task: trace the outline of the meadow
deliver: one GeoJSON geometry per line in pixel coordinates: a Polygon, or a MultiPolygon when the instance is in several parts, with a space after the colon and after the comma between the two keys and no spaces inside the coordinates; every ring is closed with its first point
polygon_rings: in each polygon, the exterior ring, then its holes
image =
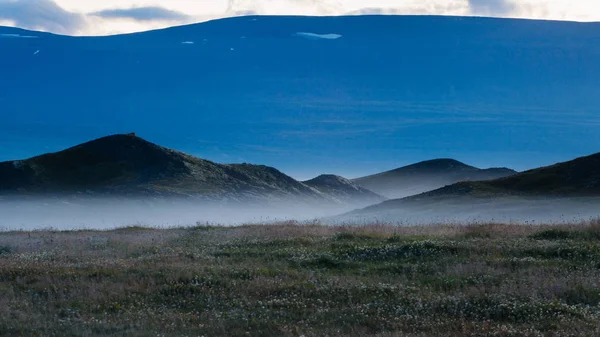
{"type": "Polygon", "coordinates": [[[440,225],[405,227],[383,225],[330,227],[317,224],[287,223],[233,227],[198,226],[187,228],[160,229],[132,227],[108,231],[58,231],[0,232],[0,335],[9,336],[600,336],[600,220],[586,223],[569,225],[440,225]]]}

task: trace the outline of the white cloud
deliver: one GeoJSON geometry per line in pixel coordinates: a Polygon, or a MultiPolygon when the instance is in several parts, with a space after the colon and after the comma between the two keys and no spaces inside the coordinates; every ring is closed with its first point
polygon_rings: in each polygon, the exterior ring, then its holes
{"type": "Polygon", "coordinates": [[[172,11],[181,12],[191,16],[201,16],[222,14],[226,11],[228,2],[225,0],[105,0],[99,1],[85,0],[55,0],[58,5],[71,12],[86,13],[96,12],[108,9],[122,9],[146,7],[161,7],[172,11]]]}
{"type": "Polygon", "coordinates": [[[594,0],[113,0],[93,1],[71,0],[0,0],[0,25],[18,26],[23,28],[43,30],[58,33],[76,35],[104,35],[140,31],[245,14],[278,15],[336,15],[359,14],[420,14],[443,15],[480,15],[489,16],[582,21],[600,21],[600,0],[594,0]]]}
{"type": "Polygon", "coordinates": [[[0,26],[15,26],[15,22],[13,20],[9,20],[1,19],[0,17],[0,26]]]}
{"type": "Polygon", "coordinates": [[[562,20],[583,21],[600,21],[600,1],[596,0],[509,0],[516,9],[509,15],[513,17],[540,19],[562,20]]]}

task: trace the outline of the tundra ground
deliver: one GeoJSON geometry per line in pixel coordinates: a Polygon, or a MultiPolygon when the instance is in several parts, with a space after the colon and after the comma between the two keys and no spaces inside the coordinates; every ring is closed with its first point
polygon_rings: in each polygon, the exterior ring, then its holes
{"type": "Polygon", "coordinates": [[[45,231],[0,233],[0,336],[217,336],[318,336],[600,336],[600,221],[566,226],[475,225],[399,227],[381,225],[332,227],[291,223],[259,226],[223,227],[199,226],[190,228],[156,229],[134,227],[108,231],[45,231]]]}

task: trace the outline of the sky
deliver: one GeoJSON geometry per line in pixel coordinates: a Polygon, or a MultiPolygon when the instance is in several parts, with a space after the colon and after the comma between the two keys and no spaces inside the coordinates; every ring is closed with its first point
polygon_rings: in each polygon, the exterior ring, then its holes
{"type": "Polygon", "coordinates": [[[502,17],[578,21],[600,21],[600,1],[596,0],[163,0],[108,0],[96,1],[68,0],[0,0],[0,25],[43,31],[66,35],[108,35],[148,30],[221,18],[251,14],[262,15],[319,15],[394,14],[416,14],[502,17]]]}

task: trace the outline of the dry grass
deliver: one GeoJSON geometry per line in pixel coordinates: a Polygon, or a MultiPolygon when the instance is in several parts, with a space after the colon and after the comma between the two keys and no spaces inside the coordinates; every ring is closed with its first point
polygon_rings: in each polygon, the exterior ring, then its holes
{"type": "Polygon", "coordinates": [[[305,225],[292,222],[262,226],[252,225],[229,228],[202,226],[161,230],[133,227],[110,231],[45,231],[0,233],[0,335],[42,336],[143,335],[212,336],[216,335],[311,336],[321,335],[440,336],[598,336],[600,315],[600,220],[592,223],[552,226],[528,226],[495,224],[401,227],[384,225],[327,227],[316,224],[305,225]]]}

